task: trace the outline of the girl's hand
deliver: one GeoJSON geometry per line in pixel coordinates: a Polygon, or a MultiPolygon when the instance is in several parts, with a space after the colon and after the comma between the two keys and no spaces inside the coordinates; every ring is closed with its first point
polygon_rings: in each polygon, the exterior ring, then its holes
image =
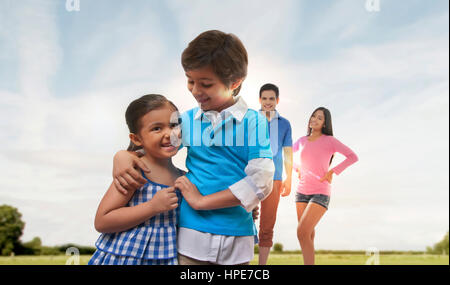
{"type": "Polygon", "coordinates": [[[140,168],[145,172],[149,173],[150,171],[136,153],[122,150],[115,154],[113,161],[113,170],[114,184],[117,190],[123,194],[126,195],[129,191],[133,191],[143,186],[147,182],[138,170],[140,168]]]}
{"type": "Polygon", "coordinates": [[[330,185],[331,184],[334,172],[332,171],[334,170],[332,170],[328,171],[325,175],[325,176],[320,179],[320,182],[324,182],[326,179],[330,185]]]}
{"type": "Polygon", "coordinates": [[[301,175],[300,170],[299,168],[295,168],[295,170],[298,174],[298,179],[301,179],[301,175]]]}
{"type": "Polygon", "coordinates": [[[178,207],[178,200],[177,196],[175,192],[175,187],[169,187],[158,191],[149,202],[154,210],[159,213],[161,213],[169,211],[174,209],[178,207]]]}
{"type": "Polygon", "coordinates": [[[196,210],[200,210],[201,208],[201,204],[203,197],[194,184],[190,182],[190,180],[185,176],[180,176],[175,182],[174,186],[180,190],[183,196],[191,207],[196,210]]]}

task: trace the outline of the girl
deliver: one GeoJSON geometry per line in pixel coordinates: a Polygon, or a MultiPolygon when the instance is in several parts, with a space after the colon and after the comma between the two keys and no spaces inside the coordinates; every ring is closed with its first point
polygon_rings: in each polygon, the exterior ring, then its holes
{"type": "MultiPolygon", "coordinates": [[[[178,240],[179,262],[184,265],[199,264],[248,264],[253,258],[255,229],[251,212],[270,192],[272,188],[274,169],[268,131],[267,121],[259,112],[249,109],[239,93],[247,72],[248,59],[246,50],[242,43],[235,35],[215,30],[202,33],[189,44],[182,54],[182,63],[187,79],[187,87],[200,106],[182,114],[182,143],[187,149],[186,167],[189,171],[187,175],[179,178],[176,185],[182,192],[184,198],[180,206],[180,224],[178,240]]],[[[124,192],[139,185],[140,174],[134,167],[142,167],[135,153],[120,151],[115,155],[113,171],[118,189],[124,192]]]]}
{"type": "Polygon", "coordinates": [[[143,149],[146,153],[142,158],[142,162],[151,167],[152,171],[148,178],[144,175],[146,182],[138,191],[131,191],[125,195],[118,192],[113,182],[109,188],[99,205],[95,219],[95,229],[102,233],[96,243],[97,250],[92,257],[88,264],[95,265],[103,264],[130,265],[170,265],[177,264],[176,235],[176,228],[178,216],[178,202],[180,197],[173,186],[176,179],[184,173],[172,164],[171,158],[177,153],[178,149],[171,144],[170,135],[177,127],[178,123],[173,123],[170,116],[178,110],[174,104],[161,95],[146,95],[130,103],[127,109],[125,117],[130,133],[130,143],[129,150],[143,149]]]}
{"type": "Polygon", "coordinates": [[[330,197],[331,183],[333,174],[339,175],[342,171],[359,159],[352,150],[333,137],[331,114],[328,109],[321,107],[315,110],[310,118],[308,126],[307,136],[301,137],[293,146],[293,152],[298,151],[301,147],[300,159],[301,163],[299,168],[295,167],[299,174],[300,181],[296,196],[296,203],[298,222],[297,234],[302,250],[305,265],[314,265],[314,237],[315,233],[314,229],[328,208],[330,197]],[[347,156],[345,160],[329,171],[329,165],[331,164],[335,151],[347,156]]]}

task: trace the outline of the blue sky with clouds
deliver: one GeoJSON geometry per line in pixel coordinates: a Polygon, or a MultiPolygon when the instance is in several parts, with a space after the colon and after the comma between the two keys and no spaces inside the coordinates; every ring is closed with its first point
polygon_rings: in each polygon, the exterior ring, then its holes
{"type": "MultiPolygon", "coordinates": [[[[422,250],[440,239],[448,229],[449,199],[448,153],[449,89],[449,3],[445,0],[380,0],[380,12],[370,12],[365,9],[366,0],[314,1],[199,1],[106,1],[80,0],[80,11],[67,12],[64,1],[0,0],[0,138],[3,144],[0,154],[0,202],[18,207],[26,223],[23,241],[39,236],[47,245],[71,242],[93,245],[98,235],[93,228],[93,220],[98,202],[111,181],[112,155],[127,145],[127,131],[123,114],[130,101],[145,93],[161,93],[173,100],[182,111],[195,106],[195,101],[187,90],[179,56],[190,40],[205,30],[218,29],[235,34],[241,38],[249,53],[249,71],[241,92],[250,107],[258,108],[258,89],[265,82],[277,83],[281,92],[279,111],[292,122],[294,139],[304,135],[308,118],[316,107],[323,105],[332,111],[335,136],[358,153],[360,161],[334,179],[330,209],[317,227],[316,247],[320,249],[368,249],[422,250]]],[[[283,243],[286,249],[298,249],[294,197],[281,198],[274,240],[283,243]]],[[[174,160],[182,168],[185,153],[181,151],[174,160]]],[[[334,163],[338,163],[344,158],[337,156],[334,163]]]]}

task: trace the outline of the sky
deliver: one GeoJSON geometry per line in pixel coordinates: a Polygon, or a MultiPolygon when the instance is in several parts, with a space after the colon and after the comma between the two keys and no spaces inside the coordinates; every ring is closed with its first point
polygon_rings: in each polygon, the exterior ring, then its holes
{"type": "MultiPolygon", "coordinates": [[[[240,94],[251,108],[259,109],[258,96],[259,88],[268,81],[280,87],[280,103],[276,109],[291,122],[294,141],[305,135],[308,119],[315,107],[324,106],[332,111],[334,136],[356,152],[360,160],[333,179],[330,207],[316,228],[315,249],[364,250],[375,247],[380,250],[423,250],[442,239],[449,227],[449,4],[447,0],[380,0],[378,10],[366,9],[366,0],[291,0],[269,1],[263,0],[227,1],[137,0],[130,2],[115,0],[79,0],[79,11],[67,9],[65,0],[0,0],[0,187],[0,203],[17,207],[26,223],[22,240],[26,242],[39,235],[44,245],[74,243],[93,246],[99,235],[94,229],[93,222],[98,203],[112,181],[112,160],[114,153],[128,146],[128,132],[124,117],[125,109],[132,100],[149,93],[164,94],[183,111],[196,107],[196,102],[186,87],[186,79],[180,61],[182,52],[189,42],[203,31],[217,29],[237,35],[243,42],[249,54],[248,74],[240,94]]],[[[294,178],[291,195],[280,200],[273,242],[281,242],[288,251],[300,249],[296,234],[295,190],[299,179],[294,178]]],[[[182,169],[186,153],[183,149],[173,160],[182,169]]],[[[345,158],[338,154],[333,161],[334,166],[345,158]]],[[[298,152],[293,160],[299,162],[298,152]]]]}

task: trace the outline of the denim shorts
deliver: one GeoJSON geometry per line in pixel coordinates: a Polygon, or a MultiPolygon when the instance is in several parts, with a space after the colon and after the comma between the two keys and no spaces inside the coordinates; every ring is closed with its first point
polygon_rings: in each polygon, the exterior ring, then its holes
{"type": "Polygon", "coordinates": [[[296,202],[299,203],[299,202],[308,203],[310,202],[315,203],[324,207],[327,209],[330,201],[330,196],[321,194],[317,194],[309,195],[302,194],[297,192],[296,195],[296,202]]]}

